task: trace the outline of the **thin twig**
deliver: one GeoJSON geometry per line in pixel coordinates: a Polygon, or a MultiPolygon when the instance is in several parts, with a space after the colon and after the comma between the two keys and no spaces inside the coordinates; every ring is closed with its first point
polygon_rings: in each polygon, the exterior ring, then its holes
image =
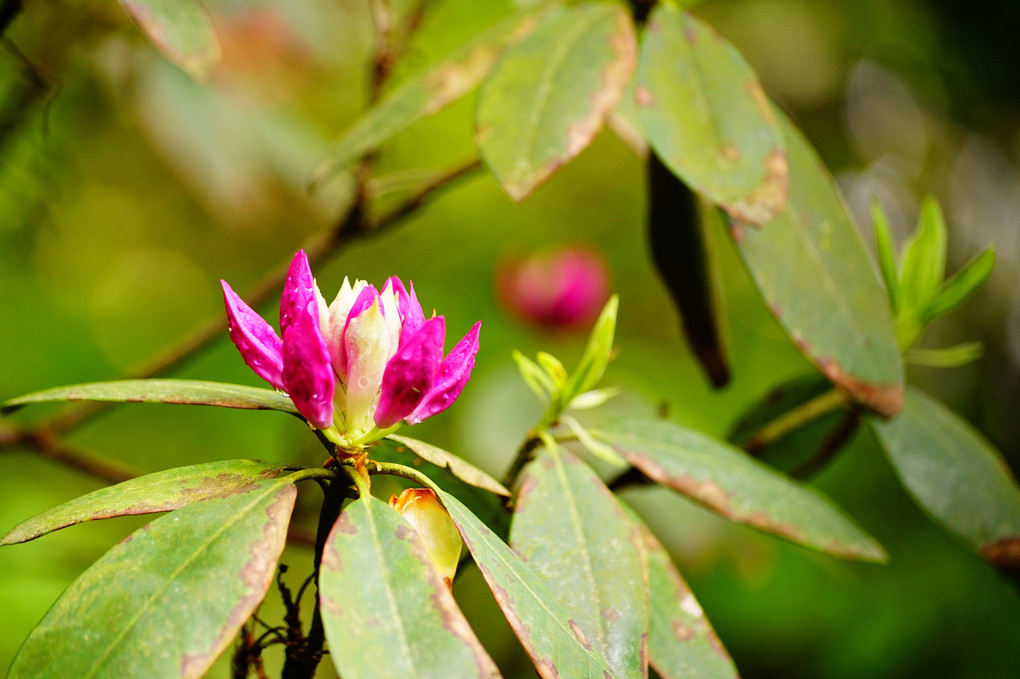
{"type": "Polygon", "coordinates": [[[753,455],[759,454],[766,446],[819,417],[838,408],[844,407],[849,403],[845,394],[837,389],[832,389],[792,409],[768,423],[754,434],[745,446],[746,450],[753,455]]]}

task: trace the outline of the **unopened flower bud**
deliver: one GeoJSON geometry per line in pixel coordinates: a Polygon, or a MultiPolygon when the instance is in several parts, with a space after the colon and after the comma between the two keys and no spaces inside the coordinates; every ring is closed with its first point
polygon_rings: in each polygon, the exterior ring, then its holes
{"type": "Polygon", "coordinates": [[[427,552],[434,566],[450,588],[457,568],[463,543],[458,529],[447,511],[440,503],[434,492],[429,489],[417,488],[404,490],[399,496],[391,496],[390,505],[395,509],[417,530],[423,541],[427,552]]]}
{"type": "Polygon", "coordinates": [[[596,252],[584,247],[570,246],[507,262],[499,268],[497,279],[497,290],[500,300],[511,312],[527,321],[550,328],[575,328],[588,326],[598,315],[609,296],[609,279],[604,259],[596,252]]]}

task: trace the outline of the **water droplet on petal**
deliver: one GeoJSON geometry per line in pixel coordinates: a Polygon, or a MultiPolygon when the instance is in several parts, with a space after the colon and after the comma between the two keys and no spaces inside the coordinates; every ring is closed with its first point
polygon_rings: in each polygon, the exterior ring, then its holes
{"type": "Polygon", "coordinates": [[[360,376],[357,381],[360,388],[365,389],[369,387],[370,381],[367,376],[360,376]]]}

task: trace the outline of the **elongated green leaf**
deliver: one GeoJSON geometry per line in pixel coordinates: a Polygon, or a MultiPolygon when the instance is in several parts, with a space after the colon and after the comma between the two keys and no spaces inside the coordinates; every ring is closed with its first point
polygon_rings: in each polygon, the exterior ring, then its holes
{"type": "Polygon", "coordinates": [[[871,211],[876,252],[881,274],[885,285],[891,308],[894,314],[901,308],[899,278],[896,263],[896,254],[892,234],[886,216],[880,204],[877,200],[872,203],[871,211]]]}
{"type": "Polygon", "coordinates": [[[945,282],[941,291],[922,311],[921,321],[926,322],[945,314],[957,307],[985,283],[991,274],[995,260],[995,251],[990,249],[985,251],[969,262],[959,271],[945,282]]]}
{"type": "Polygon", "coordinates": [[[330,149],[327,159],[314,172],[311,182],[314,187],[341,170],[363,154],[376,148],[418,120],[436,113],[474,89],[494,66],[505,49],[531,32],[537,24],[541,10],[515,14],[487,30],[438,65],[408,80],[383,98],[381,102],[363,115],[330,149]]]}
{"type": "Polygon", "coordinates": [[[122,5],[135,22],[154,44],[163,52],[166,57],[197,79],[203,79],[221,56],[220,47],[210,18],[198,0],[120,0],[122,5]]]}
{"type": "Polygon", "coordinates": [[[296,496],[296,487],[285,479],[258,481],[250,492],[187,506],[150,523],[107,552],[62,594],[21,648],[11,668],[9,678],[66,677],[121,679],[125,677],[201,677],[264,598],[286,539],[287,527],[296,496]]]}
{"type": "Polygon", "coordinates": [[[192,503],[249,492],[262,480],[276,477],[286,468],[282,465],[271,464],[250,460],[228,460],[166,470],[137,478],[84,495],[40,514],[16,526],[0,540],[0,546],[25,542],[57,530],[87,521],[121,516],[149,514],[174,510],[192,503]]]}
{"type": "Polygon", "coordinates": [[[1020,570],[1020,488],[999,454],[988,441],[954,413],[921,392],[910,389],[903,412],[890,422],[873,422],[874,430],[889,460],[904,486],[922,508],[938,522],[976,548],[989,561],[1000,568],[1020,570]]]}
{"type": "Polygon", "coordinates": [[[371,457],[375,461],[395,463],[410,467],[424,474],[437,485],[454,495],[488,526],[492,529],[503,539],[508,539],[510,523],[510,512],[504,504],[505,497],[466,482],[453,474],[448,467],[441,467],[426,461],[395,440],[391,440],[387,445],[372,448],[371,457]]]}
{"type": "Polygon", "coordinates": [[[38,403],[61,401],[95,401],[205,405],[242,409],[266,409],[298,414],[289,397],[275,391],[232,384],[193,380],[165,379],[139,379],[82,384],[52,388],[12,399],[0,404],[0,413],[6,414],[26,405],[38,403]]]}
{"type": "Polygon", "coordinates": [[[797,345],[830,380],[858,402],[886,416],[894,415],[903,404],[903,370],[890,310],[857,231],[832,180],[805,139],[785,117],[781,115],[790,165],[790,196],[785,212],[761,228],[748,228],[738,221],[733,222],[732,233],[750,272],[772,312],[797,345]]]}
{"type": "Polygon", "coordinates": [[[618,296],[613,295],[606,304],[597,320],[586,345],[585,351],[563,391],[563,402],[568,405],[573,398],[594,388],[602,378],[612,356],[619,303],[618,296]]]}
{"type": "Polygon", "coordinates": [[[633,24],[627,11],[617,4],[588,2],[558,9],[550,13],[533,33],[507,52],[481,91],[477,116],[478,143],[483,158],[505,191],[519,202],[543,181],[587,147],[621,97],[634,68],[636,45],[633,24]]]}
{"type": "Polygon", "coordinates": [[[671,559],[669,554],[651,531],[628,506],[627,512],[643,540],[648,559],[648,586],[651,605],[648,647],[650,664],[663,679],[735,679],[738,675],[732,660],[705,616],[701,607],[671,559]]]}
{"type": "Polygon", "coordinates": [[[448,469],[453,475],[464,482],[498,495],[509,497],[510,493],[504,486],[489,475],[461,458],[431,444],[413,438],[395,435],[391,435],[386,438],[401,444],[426,461],[439,467],[448,469]]]}
{"type": "Polygon", "coordinates": [[[648,590],[642,540],[635,526],[628,519],[610,491],[590,468],[567,451],[543,449],[527,469],[511,527],[511,545],[551,590],[557,592],[572,619],[620,677],[647,677],[648,590]]]}
{"type": "Polygon", "coordinates": [[[910,364],[930,367],[945,368],[958,367],[974,361],[981,357],[983,353],[983,346],[981,342],[971,342],[943,348],[921,348],[913,347],[905,353],[904,360],[910,364]]]}
{"type": "Polygon", "coordinates": [[[320,608],[333,662],[342,676],[348,679],[387,677],[499,677],[498,669],[480,644],[443,581],[430,562],[422,540],[414,528],[386,503],[369,496],[348,504],[333,527],[325,546],[320,574],[320,608]]]}
{"type": "Polygon", "coordinates": [[[556,385],[548,375],[543,371],[539,365],[518,351],[514,349],[513,356],[522,378],[532,391],[545,403],[550,403],[550,399],[558,396],[559,391],[556,385]]]}
{"type": "Polygon", "coordinates": [[[436,488],[437,493],[461,532],[464,541],[514,631],[532,660],[540,677],[544,679],[559,679],[563,677],[595,677],[610,679],[616,676],[586,638],[568,612],[544,583],[515,553],[452,495],[436,488]]]}
{"type": "Polygon", "coordinates": [[[755,75],[736,49],[699,20],[670,3],[661,3],[653,10],[642,43],[635,94],[650,144],[668,167],[690,187],[741,220],[755,224],[764,224],[782,213],[788,189],[788,171],[783,138],[767,99],[755,75]]]}
{"type": "Polygon", "coordinates": [[[945,223],[939,206],[933,197],[929,196],[923,201],[918,227],[904,245],[900,277],[901,302],[905,308],[920,311],[935,297],[940,287],[944,276],[947,238],[945,223]]]}
{"type": "Polygon", "coordinates": [[[727,518],[786,538],[794,542],[843,558],[882,561],[887,557],[879,544],[844,514],[826,497],[815,489],[794,482],[738,450],[704,435],[668,422],[667,421],[616,421],[600,431],[601,436],[610,442],[638,469],[654,481],[671,487],[727,518]]]}

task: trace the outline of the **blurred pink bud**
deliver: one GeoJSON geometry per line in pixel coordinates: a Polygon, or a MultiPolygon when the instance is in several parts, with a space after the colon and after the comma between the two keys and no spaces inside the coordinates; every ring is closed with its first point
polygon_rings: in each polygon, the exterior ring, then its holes
{"type": "Polygon", "coordinates": [[[594,321],[608,299],[610,293],[609,279],[605,261],[599,253],[582,246],[568,246],[509,261],[502,265],[497,272],[497,291],[501,302],[515,315],[532,323],[551,328],[586,327],[594,321]]]}

